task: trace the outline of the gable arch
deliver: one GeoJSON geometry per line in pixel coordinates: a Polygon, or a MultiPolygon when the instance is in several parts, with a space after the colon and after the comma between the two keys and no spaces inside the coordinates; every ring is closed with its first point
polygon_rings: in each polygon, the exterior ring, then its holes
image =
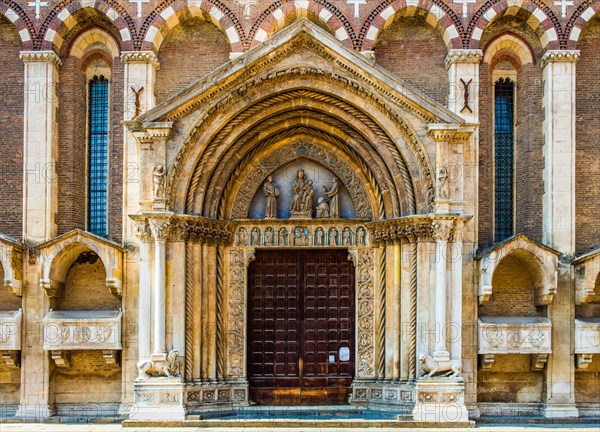
{"type": "Polygon", "coordinates": [[[198,5],[190,5],[188,1],[172,0],[167,0],[156,7],[147,17],[141,27],[139,47],[143,50],[151,50],[158,51],[167,33],[179,24],[184,11],[193,17],[200,17],[213,24],[226,35],[231,47],[231,53],[238,53],[242,51],[242,44],[245,38],[245,34],[242,26],[235,14],[225,5],[218,0],[212,0],[195,3],[198,5]]]}
{"type": "Polygon", "coordinates": [[[534,55],[531,48],[528,43],[518,36],[508,33],[497,36],[489,43],[488,43],[484,50],[483,62],[490,64],[492,70],[500,57],[507,56],[507,55],[518,62],[511,61],[517,71],[525,64],[534,63],[534,55]]]}
{"type": "Polygon", "coordinates": [[[543,48],[551,49],[555,49],[559,48],[559,37],[562,32],[560,24],[557,18],[549,7],[544,4],[538,5],[534,2],[524,2],[519,5],[507,0],[495,0],[484,4],[472,17],[466,30],[466,36],[464,39],[465,48],[477,49],[480,48],[480,42],[483,34],[487,27],[500,18],[504,16],[514,16],[526,23],[533,31],[537,36],[543,48]]]}
{"type": "MultiPolygon", "coordinates": [[[[195,196],[196,190],[207,191],[208,180],[230,144],[236,142],[235,130],[253,130],[254,119],[261,119],[261,114],[267,115],[271,108],[273,112],[288,110],[295,105],[323,112],[334,110],[339,121],[350,126],[360,121],[366,125],[355,127],[368,134],[359,140],[353,139],[349,141],[359,148],[366,143],[377,146],[377,150],[371,150],[370,154],[381,153],[386,170],[390,171],[395,184],[389,194],[396,194],[399,200],[409,200],[403,210],[408,213],[428,211],[433,198],[433,178],[429,160],[415,134],[407,124],[389,112],[384,116],[381,111],[384,107],[368,106],[356,107],[345,101],[356,100],[356,87],[350,86],[345,90],[337,89],[337,94],[333,95],[323,91],[321,71],[309,85],[317,87],[309,91],[305,80],[284,79],[284,74],[272,73],[268,77],[280,79],[277,86],[262,85],[258,88],[253,88],[249,95],[253,101],[245,97],[232,98],[232,105],[224,111],[214,112],[214,116],[202,115],[202,123],[191,127],[169,172],[168,201],[174,211],[200,213],[202,206],[198,207],[195,196]],[[219,124],[213,123],[211,118],[217,119],[219,124]]],[[[359,92],[361,100],[365,100],[365,94],[359,92]]],[[[235,91],[231,94],[241,95],[235,91]]]]}
{"type": "Polygon", "coordinates": [[[325,27],[329,28],[331,33],[339,40],[351,46],[356,46],[355,43],[356,38],[353,27],[348,19],[332,4],[325,0],[315,0],[293,1],[277,0],[261,13],[249,32],[245,47],[247,49],[266,41],[272,34],[274,28],[282,29],[285,25],[286,16],[298,12],[300,17],[307,17],[310,13],[318,20],[317,24],[322,23],[325,27]]]}
{"type": "Polygon", "coordinates": [[[0,0],[0,15],[4,16],[7,20],[13,24],[21,40],[23,50],[29,50],[33,48],[32,34],[35,35],[35,29],[30,18],[15,1],[9,0],[0,0]]]}
{"type": "Polygon", "coordinates": [[[72,43],[69,50],[68,55],[83,58],[88,54],[90,50],[99,49],[95,47],[100,45],[103,51],[107,51],[113,59],[120,56],[120,50],[118,44],[111,34],[100,28],[92,28],[80,34],[72,43]]]}
{"type": "Polygon", "coordinates": [[[47,15],[38,32],[39,37],[35,41],[36,48],[44,50],[54,50],[59,53],[63,48],[64,41],[76,26],[81,25],[85,20],[85,10],[91,12],[93,16],[98,16],[112,24],[116,30],[115,38],[122,44],[122,50],[132,50],[134,46],[134,39],[136,35],[135,23],[126,10],[116,0],[97,0],[92,8],[82,1],[67,2],[63,0],[56,5],[47,15]]]}
{"type": "Polygon", "coordinates": [[[361,27],[358,38],[358,43],[361,51],[371,51],[376,43],[380,35],[394,20],[399,14],[405,14],[412,17],[418,9],[426,14],[425,21],[439,33],[448,49],[461,47],[461,34],[463,30],[461,21],[456,15],[453,10],[441,1],[436,1],[420,0],[415,4],[408,5],[405,0],[389,0],[381,3],[371,12],[361,27]]]}
{"type": "Polygon", "coordinates": [[[564,44],[567,49],[578,49],[579,40],[582,32],[587,23],[599,17],[600,17],[600,1],[596,0],[586,0],[576,8],[569,20],[565,28],[564,33],[565,39],[564,44]]]}

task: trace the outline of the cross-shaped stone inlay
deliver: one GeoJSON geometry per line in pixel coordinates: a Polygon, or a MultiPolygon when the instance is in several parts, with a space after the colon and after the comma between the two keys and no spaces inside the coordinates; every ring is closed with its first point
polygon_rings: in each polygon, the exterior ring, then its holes
{"type": "Polygon", "coordinates": [[[556,6],[561,6],[561,15],[563,18],[566,17],[567,8],[568,6],[572,6],[574,5],[574,1],[570,0],[562,0],[558,1],[555,1],[554,4],[556,6]]]}
{"type": "Polygon", "coordinates": [[[453,2],[457,3],[461,3],[462,5],[462,16],[463,18],[467,18],[468,16],[468,4],[475,4],[476,2],[476,0],[456,0],[453,2]]]}
{"type": "Polygon", "coordinates": [[[143,3],[147,3],[150,1],[148,0],[130,0],[130,3],[136,3],[137,5],[137,17],[140,18],[142,17],[142,7],[143,3]]]}
{"type": "Polygon", "coordinates": [[[252,12],[252,6],[254,6],[258,4],[258,0],[235,0],[235,2],[239,5],[243,6],[243,18],[246,19],[251,19],[252,17],[251,10],[252,12]]]}
{"type": "Polygon", "coordinates": [[[365,0],[347,0],[347,4],[350,4],[354,5],[354,18],[358,19],[360,15],[360,11],[359,9],[360,5],[367,4],[367,1],[365,0]]]}
{"type": "Polygon", "coordinates": [[[49,6],[47,5],[50,3],[39,0],[35,0],[35,2],[29,2],[28,5],[30,7],[35,7],[35,12],[36,20],[39,20],[40,16],[41,7],[49,6]]]}

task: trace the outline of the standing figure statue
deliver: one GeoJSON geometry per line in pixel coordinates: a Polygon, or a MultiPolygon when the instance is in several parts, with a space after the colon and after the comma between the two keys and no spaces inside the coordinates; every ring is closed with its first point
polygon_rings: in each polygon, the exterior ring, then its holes
{"type": "Polygon", "coordinates": [[[329,214],[331,218],[340,218],[339,210],[338,191],[338,186],[337,179],[334,177],[332,180],[332,186],[329,190],[324,187],[326,195],[329,197],[329,214]]]}
{"type": "Polygon", "coordinates": [[[304,188],[303,196],[302,211],[305,213],[312,214],[313,202],[314,193],[313,184],[312,180],[307,182],[304,188]]]}
{"type": "Polygon", "coordinates": [[[446,167],[442,166],[439,171],[438,175],[437,186],[437,199],[448,199],[448,172],[446,167]]]}
{"type": "Polygon", "coordinates": [[[270,219],[277,218],[277,210],[278,206],[279,190],[275,184],[274,184],[272,176],[268,176],[267,180],[263,187],[263,191],[265,195],[266,199],[265,212],[265,218],[270,219]]]}
{"type": "Polygon", "coordinates": [[[304,170],[301,169],[297,171],[297,176],[292,187],[292,196],[290,204],[290,209],[291,213],[298,213],[302,212],[303,200],[304,190],[306,183],[305,175],[304,174],[304,170]]]}
{"type": "Polygon", "coordinates": [[[165,187],[166,167],[163,165],[157,165],[154,167],[153,174],[154,196],[160,198],[165,196],[165,187]]]}

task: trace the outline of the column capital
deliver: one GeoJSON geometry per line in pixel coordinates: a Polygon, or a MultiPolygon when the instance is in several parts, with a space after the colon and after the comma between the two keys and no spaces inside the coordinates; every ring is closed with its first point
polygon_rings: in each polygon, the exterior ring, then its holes
{"type": "Polygon", "coordinates": [[[541,61],[541,65],[542,69],[545,68],[548,63],[561,62],[570,63],[574,63],[578,61],[580,54],[580,50],[547,50],[542,57],[541,61]]]}
{"type": "Polygon", "coordinates": [[[121,53],[121,62],[126,64],[131,63],[140,63],[151,64],[155,69],[159,70],[159,63],[158,58],[153,51],[125,51],[121,53]]]}
{"type": "Polygon", "coordinates": [[[49,50],[50,51],[20,51],[19,58],[25,63],[51,63],[55,66],[58,67],[62,66],[62,62],[57,54],[53,51],[49,50]]]}
{"type": "Polygon", "coordinates": [[[479,64],[483,58],[483,54],[482,50],[478,49],[450,49],[445,59],[445,63],[447,70],[452,64],[459,63],[468,63],[479,64]]]}
{"type": "Polygon", "coordinates": [[[453,220],[440,219],[442,220],[436,220],[431,224],[432,230],[432,235],[433,239],[437,242],[447,242],[451,234],[454,223],[453,220]]]}

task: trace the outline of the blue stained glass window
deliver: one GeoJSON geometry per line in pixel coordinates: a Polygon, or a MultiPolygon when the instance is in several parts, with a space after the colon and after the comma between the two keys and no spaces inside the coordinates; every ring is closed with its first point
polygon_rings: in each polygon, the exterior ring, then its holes
{"type": "Polygon", "coordinates": [[[102,236],[107,236],[107,187],[108,153],[109,107],[109,82],[102,76],[89,81],[89,89],[88,156],[88,228],[90,232],[102,236]]]}
{"type": "Polygon", "coordinates": [[[501,241],[513,235],[514,225],[513,216],[514,196],[514,99],[514,82],[507,78],[498,80],[495,84],[494,118],[495,154],[495,241],[501,241]]]}

